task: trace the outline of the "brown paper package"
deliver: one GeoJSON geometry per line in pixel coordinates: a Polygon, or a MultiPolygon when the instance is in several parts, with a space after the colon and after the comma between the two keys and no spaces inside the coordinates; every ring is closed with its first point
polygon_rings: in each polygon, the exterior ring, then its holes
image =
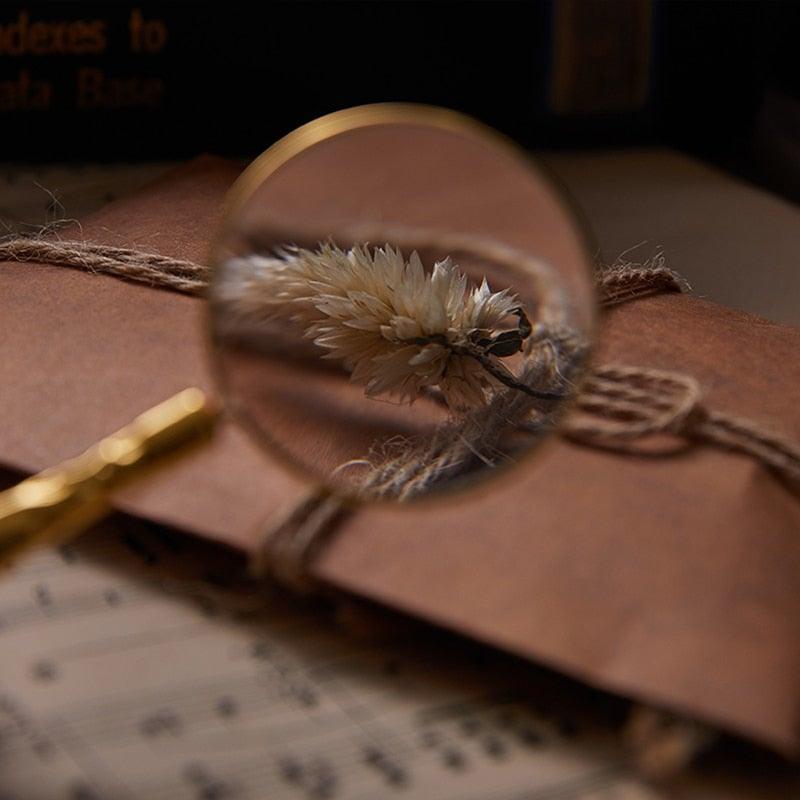
{"type": "MultiPolygon", "coordinates": [[[[556,440],[525,466],[487,489],[448,502],[364,509],[349,517],[311,567],[316,578],[569,673],[592,684],[692,714],[795,755],[800,744],[800,500],[753,459],[706,446],[691,446],[667,457],[625,456],[556,440]]],[[[204,349],[202,300],[112,278],[47,265],[6,263],[0,267],[0,386],[0,460],[18,472],[33,472],[76,454],[144,409],[190,384],[212,388],[204,349]]],[[[688,296],[663,295],[620,306],[606,315],[597,360],[686,372],[702,382],[709,406],[760,421],[800,441],[800,331],[688,296]]],[[[264,455],[237,428],[226,426],[211,445],[119,495],[119,509],[250,551],[257,550],[264,520],[305,491],[302,482],[264,455]]],[[[110,205],[81,222],[87,240],[202,261],[236,167],[218,159],[204,157],[174,171],[137,194],[110,205]]]]}

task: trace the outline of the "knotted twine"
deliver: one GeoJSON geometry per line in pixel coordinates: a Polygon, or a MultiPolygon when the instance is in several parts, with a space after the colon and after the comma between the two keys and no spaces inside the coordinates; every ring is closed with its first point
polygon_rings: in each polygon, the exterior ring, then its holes
{"type": "MultiPolygon", "coordinates": [[[[560,421],[559,433],[572,440],[595,447],[628,451],[636,441],[662,433],[681,437],[688,443],[694,441],[709,443],[752,456],[787,481],[800,484],[800,447],[785,437],[771,432],[749,420],[710,409],[703,404],[703,393],[697,380],[681,373],[613,364],[592,367],[569,414],[560,421]]],[[[77,241],[50,241],[33,238],[12,238],[0,242],[0,260],[34,262],[76,268],[193,295],[202,294],[209,285],[210,268],[190,261],[135,250],[77,241]]],[[[346,511],[341,501],[323,489],[315,489],[270,523],[257,568],[296,588],[309,588],[307,567],[346,511]]],[[[608,307],[662,292],[680,292],[689,289],[685,279],[658,260],[645,266],[623,263],[597,270],[595,280],[601,307],[608,307]]],[[[377,470],[370,480],[378,495],[404,499],[422,492],[428,484],[420,479],[421,463],[393,463],[388,470],[377,470]]],[[[435,458],[452,457],[452,452],[438,449],[435,458]]]]}

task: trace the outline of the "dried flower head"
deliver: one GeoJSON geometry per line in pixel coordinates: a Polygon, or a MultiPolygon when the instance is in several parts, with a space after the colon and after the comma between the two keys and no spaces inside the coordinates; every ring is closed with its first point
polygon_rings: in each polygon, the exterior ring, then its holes
{"type": "Polygon", "coordinates": [[[519,332],[495,333],[512,314],[527,322],[518,299],[509,289],[493,293],[484,279],[479,286],[471,286],[466,275],[448,258],[435,264],[431,272],[426,272],[416,251],[406,261],[399,250],[388,246],[371,250],[360,244],[347,251],[326,243],[315,251],[298,248],[285,249],[273,257],[254,255],[230,259],[224,266],[224,280],[217,283],[214,299],[241,317],[266,320],[287,319],[298,325],[305,336],[327,351],[325,358],[341,360],[355,382],[365,385],[366,395],[390,394],[411,402],[427,387],[438,387],[451,407],[466,408],[481,404],[496,378],[511,374],[496,360],[521,349],[519,332]]]}

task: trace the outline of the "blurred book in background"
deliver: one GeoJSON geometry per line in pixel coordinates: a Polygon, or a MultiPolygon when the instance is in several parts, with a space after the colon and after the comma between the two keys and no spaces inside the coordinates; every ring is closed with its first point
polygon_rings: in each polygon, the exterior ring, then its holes
{"type": "Polygon", "coordinates": [[[778,3],[671,3],[652,0],[549,0],[532,3],[282,2],[248,7],[216,3],[139,4],[61,3],[6,4],[0,11],[0,110],[7,160],[108,160],[185,157],[203,150],[238,156],[253,155],[299,124],[338,108],[375,101],[415,101],[449,106],[477,116],[529,146],[603,146],[659,142],[681,146],[720,160],[735,160],[754,125],[774,63],[787,70],[781,54],[791,43],[784,23],[795,14],[789,5],[778,3]]]}

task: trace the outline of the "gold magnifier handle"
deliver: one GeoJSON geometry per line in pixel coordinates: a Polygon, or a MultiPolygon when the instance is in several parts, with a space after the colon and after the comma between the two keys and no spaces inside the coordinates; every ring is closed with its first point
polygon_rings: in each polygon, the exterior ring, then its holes
{"type": "Polygon", "coordinates": [[[31,477],[0,494],[0,567],[4,567],[30,549],[39,546],[61,544],[80,533],[110,511],[110,492],[124,482],[141,475],[158,462],[207,436],[211,431],[217,415],[210,407],[203,392],[196,388],[188,388],[140,415],[123,428],[103,439],[80,455],[31,477]]]}

